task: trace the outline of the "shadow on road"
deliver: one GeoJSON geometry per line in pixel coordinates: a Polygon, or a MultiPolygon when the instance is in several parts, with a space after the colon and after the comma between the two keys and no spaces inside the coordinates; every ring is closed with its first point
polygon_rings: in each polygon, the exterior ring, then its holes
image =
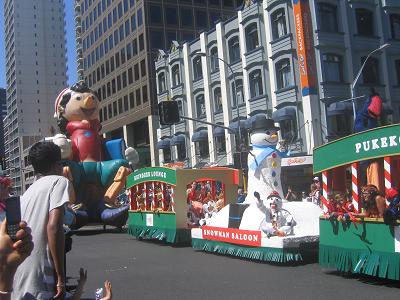
{"type": "Polygon", "coordinates": [[[361,274],[357,274],[346,272],[342,272],[335,270],[326,270],[326,269],[322,271],[327,275],[341,277],[347,280],[356,280],[365,284],[371,285],[382,286],[393,288],[400,288],[400,282],[393,280],[375,277],[361,274]]]}
{"type": "Polygon", "coordinates": [[[103,229],[103,227],[97,226],[95,227],[84,227],[78,230],[76,230],[72,231],[72,235],[83,236],[89,236],[103,234],[105,233],[110,234],[116,234],[127,233],[127,229],[125,228],[119,229],[121,228],[109,228],[103,229]]]}

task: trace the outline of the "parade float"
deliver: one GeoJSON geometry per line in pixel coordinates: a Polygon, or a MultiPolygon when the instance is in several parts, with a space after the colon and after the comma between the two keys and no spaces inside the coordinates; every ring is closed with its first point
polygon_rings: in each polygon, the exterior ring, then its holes
{"type": "Polygon", "coordinates": [[[394,189],[399,183],[400,125],[396,124],[364,131],[329,143],[314,149],[314,174],[322,173],[323,190],[322,197],[325,215],[320,217],[320,229],[319,262],[321,266],[335,269],[339,271],[367,275],[396,280],[400,280],[400,232],[398,224],[398,192],[394,189]],[[347,193],[352,205],[344,208],[341,212],[333,208],[336,204],[334,195],[338,193],[347,193]],[[377,167],[377,177],[380,182],[374,184],[371,189],[369,169],[374,163],[377,167]],[[373,186],[382,186],[381,194],[377,192],[372,206],[376,213],[365,213],[371,210],[368,195],[374,190],[379,190],[373,186]],[[379,207],[378,198],[384,198],[383,191],[390,206],[383,213],[379,207]]]}
{"type": "Polygon", "coordinates": [[[128,233],[137,238],[162,240],[174,244],[190,244],[190,229],[195,228],[208,223],[211,218],[227,204],[236,202],[237,189],[241,179],[240,171],[228,168],[180,169],[174,169],[162,167],[150,167],[137,170],[127,177],[127,188],[130,199],[130,206],[128,222],[128,233]]]}
{"type": "Polygon", "coordinates": [[[124,191],[127,176],[131,173],[131,164],[138,161],[137,152],[132,148],[125,149],[125,144],[123,139],[105,141],[100,133],[101,127],[99,119],[99,100],[95,92],[91,90],[83,83],[78,83],[63,90],[58,96],[55,102],[55,116],[59,127],[60,133],[46,140],[52,141],[60,147],[64,166],[64,176],[70,180],[74,188],[75,195],[70,200],[70,207],[74,213],[75,221],[71,228],[76,229],[88,223],[98,223],[115,226],[120,228],[125,225],[128,215],[128,205],[119,205],[117,197],[124,191]]]}
{"type": "Polygon", "coordinates": [[[315,248],[318,242],[319,236],[318,219],[322,212],[319,206],[309,202],[288,202],[283,200],[280,176],[281,166],[281,159],[286,155],[277,149],[278,141],[277,131],[280,129],[274,125],[274,121],[258,114],[250,120],[249,128],[252,147],[248,156],[248,194],[244,203],[239,203],[227,205],[217,213],[213,215],[206,225],[199,228],[193,228],[191,232],[193,248],[203,251],[255,260],[282,263],[302,261],[306,252],[310,249],[315,248]]]}

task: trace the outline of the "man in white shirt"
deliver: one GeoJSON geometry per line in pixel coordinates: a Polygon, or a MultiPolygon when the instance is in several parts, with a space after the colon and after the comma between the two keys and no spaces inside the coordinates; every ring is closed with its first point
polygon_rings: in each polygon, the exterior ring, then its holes
{"type": "Polygon", "coordinates": [[[32,146],[29,152],[29,160],[32,165],[36,175],[36,180],[21,197],[21,217],[31,226],[34,245],[34,249],[32,253],[18,269],[14,280],[13,299],[54,299],[63,299],[65,291],[64,256],[65,240],[63,228],[64,205],[69,201],[72,194],[72,186],[66,178],[62,176],[61,153],[58,146],[50,142],[39,142],[32,146]]]}

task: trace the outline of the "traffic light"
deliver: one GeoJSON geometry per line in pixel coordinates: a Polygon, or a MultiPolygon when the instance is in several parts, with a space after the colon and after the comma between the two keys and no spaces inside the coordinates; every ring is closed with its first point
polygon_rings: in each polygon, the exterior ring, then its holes
{"type": "Polygon", "coordinates": [[[158,104],[159,117],[159,121],[161,125],[172,125],[180,122],[180,120],[178,104],[176,101],[163,101],[158,104]]]}

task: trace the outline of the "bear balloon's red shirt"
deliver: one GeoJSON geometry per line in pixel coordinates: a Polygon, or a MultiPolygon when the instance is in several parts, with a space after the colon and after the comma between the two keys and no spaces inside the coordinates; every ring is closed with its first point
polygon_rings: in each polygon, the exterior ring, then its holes
{"type": "Polygon", "coordinates": [[[101,127],[99,120],[92,120],[88,121],[71,121],[67,123],[66,129],[70,136],[72,147],[73,156],[73,160],[78,161],[101,161],[103,158],[102,145],[103,139],[99,134],[101,127]]]}

